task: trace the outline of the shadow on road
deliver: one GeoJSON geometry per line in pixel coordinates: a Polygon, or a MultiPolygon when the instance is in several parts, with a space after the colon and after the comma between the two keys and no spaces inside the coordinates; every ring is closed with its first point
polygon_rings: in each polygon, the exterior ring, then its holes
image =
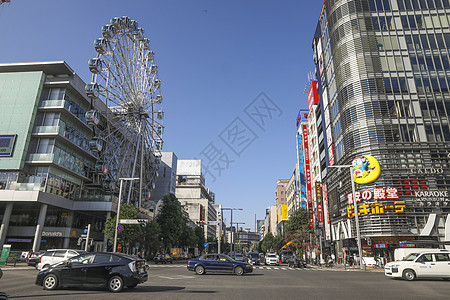
{"type": "Polygon", "coordinates": [[[47,294],[35,295],[9,296],[9,299],[22,298],[31,298],[48,297],[60,297],[64,296],[81,295],[94,295],[94,293],[86,292],[81,292],[79,293],[59,293],[47,294]]]}
{"type": "MultiPolygon", "coordinates": [[[[43,294],[39,295],[21,295],[9,296],[9,299],[31,298],[48,297],[54,297],[59,298],[59,297],[79,295],[81,296],[94,295],[98,295],[102,292],[109,295],[111,293],[104,288],[84,288],[85,292],[74,292],[76,293],[68,292],[63,292],[66,291],[80,290],[77,288],[70,287],[58,289],[59,293],[57,292],[47,292],[43,294]]],[[[124,288],[121,294],[126,294],[127,292],[138,293],[147,292],[145,293],[151,292],[155,292],[176,291],[185,289],[185,287],[169,286],[140,286],[135,288],[131,289],[124,288]]]]}

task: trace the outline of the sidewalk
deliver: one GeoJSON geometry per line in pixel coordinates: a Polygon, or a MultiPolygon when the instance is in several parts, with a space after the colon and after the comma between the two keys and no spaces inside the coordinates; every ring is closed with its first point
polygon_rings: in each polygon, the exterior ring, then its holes
{"type": "Polygon", "coordinates": [[[307,265],[308,268],[320,269],[324,270],[337,271],[348,271],[375,272],[384,272],[384,268],[374,267],[366,267],[366,269],[364,270],[362,270],[358,267],[350,267],[344,268],[344,266],[342,265],[336,265],[332,267],[319,266],[313,265],[307,265]]]}
{"type": "Polygon", "coordinates": [[[18,270],[17,269],[23,270],[24,269],[29,269],[33,268],[34,270],[34,267],[30,266],[28,266],[26,262],[16,262],[15,266],[14,267],[14,263],[8,263],[8,265],[4,265],[0,266],[0,268],[3,270],[14,269],[18,270]]]}

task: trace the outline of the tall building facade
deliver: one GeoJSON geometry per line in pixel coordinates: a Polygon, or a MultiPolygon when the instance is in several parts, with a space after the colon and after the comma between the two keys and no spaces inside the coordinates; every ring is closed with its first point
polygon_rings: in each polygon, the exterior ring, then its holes
{"type": "Polygon", "coordinates": [[[214,204],[214,193],[205,187],[205,178],[201,168],[201,160],[178,160],[177,167],[177,171],[176,196],[191,220],[195,222],[199,222],[203,221],[207,223],[203,227],[204,229],[205,239],[216,239],[216,234],[217,226],[208,224],[208,222],[212,222],[217,221],[217,213],[214,204]]]}
{"type": "Polygon", "coordinates": [[[104,250],[106,243],[103,232],[105,221],[115,209],[117,195],[110,184],[97,185],[95,179],[102,176],[104,169],[98,168],[96,146],[91,147],[90,141],[94,135],[93,130],[86,120],[85,113],[92,108],[105,111],[104,104],[97,99],[91,104],[85,93],[85,84],[64,61],[31,63],[0,64],[0,248],[5,244],[11,244],[13,250],[42,250],[52,248],[77,248],[78,239],[87,225],[91,223],[91,236],[94,240],[92,250],[104,250]]]}
{"type": "Polygon", "coordinates": [[[287,214],[287,189],[289,181],[289,179],[281,179],[277,180],[277,185],[275,195],[276,193],[276,212],[277,232],[281,234],[283,234],[283,230],[284,222],[288,219],[287,214]]]}
{"type": "Polygon", "coordinates": [[[166,195],[170,193],[175,195],[176,191],[176,181],[177,163],[178,159],[174,152],[161,152],[161,161],[159,167],[159,175],[156,179],[155,183],[155,187],[152,191],[150,196],[150,200],[148,204],[149,207],[155,209],[159,208],[158,202],[166,195]]]}
{"type": "Polygon", "coordinates": [[[321,164],[322,199],[327,200],[327,209],[322,212],[330,218],[330,233],[327,237],[333,251],[339,252],[343,247],[353,252],[356,247],[355,212],[359,215],[362,249],[372,252],[392,253],[394,249],[405,245],[405,241],[412,245],[444,243],[450,244],[450,210],[449,201],[450,171],[450,130],[449,126],[450,104],[449,78],[450,72],[449,56],[450,42],[449,20],[450,14],[449,1],[389,0],[325,0],[313,40],[314,59],[316,66],[317,90],[320,100],[314,109],[315,122],[318,130],[324,133],[323,146],[319,151],[321,164]],[[349,168],[327,168],[333,166],[351,165],[357,156],[364,160],[363,155],[370,155],[377,160],[382,174],[373,182],[356,185],[356,199],[353,200],[349,168]]]}

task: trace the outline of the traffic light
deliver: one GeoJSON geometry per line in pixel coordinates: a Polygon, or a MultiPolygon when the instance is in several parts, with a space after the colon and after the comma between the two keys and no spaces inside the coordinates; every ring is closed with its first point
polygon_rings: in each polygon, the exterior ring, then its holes
{"type": "Polygon", "coordinates": [[[207,222],[203,221],[197,221],[196,223],[201,226],[207,225],[207,222]]]}

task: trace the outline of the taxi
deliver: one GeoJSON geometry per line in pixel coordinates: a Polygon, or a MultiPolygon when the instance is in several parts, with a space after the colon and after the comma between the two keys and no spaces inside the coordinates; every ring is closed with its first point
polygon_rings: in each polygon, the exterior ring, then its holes
{"type": "Polygon", "coordinates": [[[445,280],[450,280],[450,251],[446,250],[436,249],[437,250],[426,252],[409,254],[404,260],[391,262],[385,265],[385,275],[392,278],[402,278],[406,280],[411,281],[417,278],[441,278],[445,280]]]}

